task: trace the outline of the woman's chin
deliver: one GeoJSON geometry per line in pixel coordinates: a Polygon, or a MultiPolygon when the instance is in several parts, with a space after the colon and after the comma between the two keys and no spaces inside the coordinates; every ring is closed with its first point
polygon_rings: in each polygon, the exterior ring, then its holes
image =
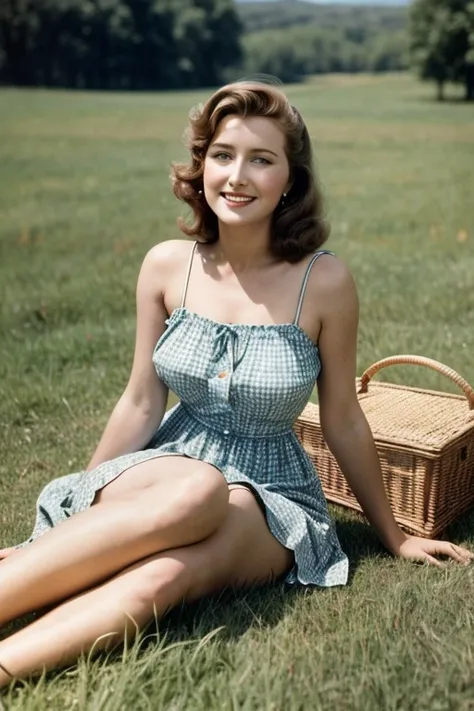
{"type": "Polygon", "coordinates": [[[270,222],[271,214],[265,214],[246,212],[243,209],[240,213],[238,210],[234,211],[221,210],[215,213],[219,221],[222,225],[231,226],[247,226],[253,224],[257,225],[267,221],[270,222]]]}

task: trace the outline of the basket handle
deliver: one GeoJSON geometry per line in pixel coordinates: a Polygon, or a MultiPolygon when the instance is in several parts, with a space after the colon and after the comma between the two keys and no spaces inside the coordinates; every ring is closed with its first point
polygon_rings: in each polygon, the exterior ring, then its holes
{"type": "Polygon", "coordinates": [[[368,392],[368,385],[373,376],[380,370],[385,367],[402,364],[413,365],[420,365],[428,367],[447,377],[461,389],[466,397],[470,410],[474,410],[474,389],[454,370],[435,360],[423,356],[411,355],[398,355],[383,359],[375,363],[367,369],[362,375],[358,392],[360,394],[368,392]]]}

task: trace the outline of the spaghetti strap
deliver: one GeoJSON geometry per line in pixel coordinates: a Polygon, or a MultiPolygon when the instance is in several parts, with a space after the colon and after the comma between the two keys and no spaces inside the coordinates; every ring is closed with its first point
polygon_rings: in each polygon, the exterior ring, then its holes
{"type": "Polygon", "coordinates": [[[199,242],[195,241],[191,250],[187,273],[184,286],[181,303],[180,308],[184,307],[190,277],[192,266],[193,259],[195,250],[198,243],[199,242]]]}
{"type": "Polygon", "coordinates": [[[299,320],[306,288],[310,273],[311,269],[313,265],[321,255],[326,254],[333,256],[336,256],[333,252],[326,250],[321,250],[313,255],[313,256],[309,263],[305,273],[300,293],[295,317],[294,324],[298,325],[299,320]]]}

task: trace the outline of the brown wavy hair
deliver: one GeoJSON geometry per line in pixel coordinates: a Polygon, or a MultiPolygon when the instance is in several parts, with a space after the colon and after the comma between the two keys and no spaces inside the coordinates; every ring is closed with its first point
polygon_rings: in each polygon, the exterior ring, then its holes
{"type": "Polygon", "coordinates": [[[289,164],[292,186],[284,200],[284,204],[279,203],[273,214],[271,236],[271,248],[274,256],[289,262],[297,262],[320,247],[329,236],[329,226],[325,219],[322,194],[313,168],[311,142],[307,129],[301,116],[278,87],[258,82],[245,81],[229,84],[216,91],[205,104],[192,109],[185,137],[191,156],[189,164],[173,164],[172,179],[174,194],[190,206],[194,214],[193,224],[186,224],[181,217],[178,222],[180,228],[186,235],[194,237],[205,243],[215,243],[219,238],[217,217],[205,200],[203,189],[203,175],[205,158],[219,123],[228,115],[268,117],[276,121],[286,137],[286,153],[289,164]]]}

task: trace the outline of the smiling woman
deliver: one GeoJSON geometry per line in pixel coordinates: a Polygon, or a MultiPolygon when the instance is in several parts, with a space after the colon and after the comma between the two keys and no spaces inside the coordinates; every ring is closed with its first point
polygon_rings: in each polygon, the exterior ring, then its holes
{"type": "Polygon", "coordinates": [[[325,219],[322,195],[313,165],[310,137],[301,116],[278,88],[257,83],[241,83],[224,87],[215,93],[204,106],[197,109],[191,114],[186,140],[191,156],[190,164],[176,164],[173,169],[173,184],[175,195],[189,204],[194,212],[195,219],[193,225],[179,224],[187,236],[198,236],[201,242],[213,243],[219,239],[219,209],[255,203],[251,210],[242,210],[236,217],[240,222],[249,219],[258,221],[258,216],[272,214],[271,250],[276,257],[294,262],[318,249],[326,240],[329,234],[329,227],[325,219]],[[249,184],[255,189],[255,194],[248,192],[249,184]]]}
{"type": "Polygon", "coordinates": [[[259,84],[232,84],[216,92],[190,120],[190,165],[174,167],[174,192],[194,209],[195,223],[181,228],[198,241],[172,240],[158,244],[146,255],[138,278],[136,346],[131,375],[86,470],[55,479],[39,495],[36,526],[28,542],[0,553],[0,625],[28,612],[50,608],[46,614],[0,643],[0,685],[41,670],[70,663],[85,651],[115,646],[175,605],[233,586],[248,588],[279,580],[291,585],[330,587],[347,583],[348,560],[339,543],[315,469],[292,428],[317,383],[323,433],[354,493],[388,550],[398,556],[438,564],[434,554],[443,554],[466,564],[473,554],[457,545],[407,536],[398,528],[385,493],[376,449],[354,388],[358,314],[357,294],[349,270],[330,252],[320,249],[328,233],[312,168],[310,138],[301,117],[279,89],[259,84]],[[178,396],[179,404],[165,414],[169,388],[178,396]]]}

